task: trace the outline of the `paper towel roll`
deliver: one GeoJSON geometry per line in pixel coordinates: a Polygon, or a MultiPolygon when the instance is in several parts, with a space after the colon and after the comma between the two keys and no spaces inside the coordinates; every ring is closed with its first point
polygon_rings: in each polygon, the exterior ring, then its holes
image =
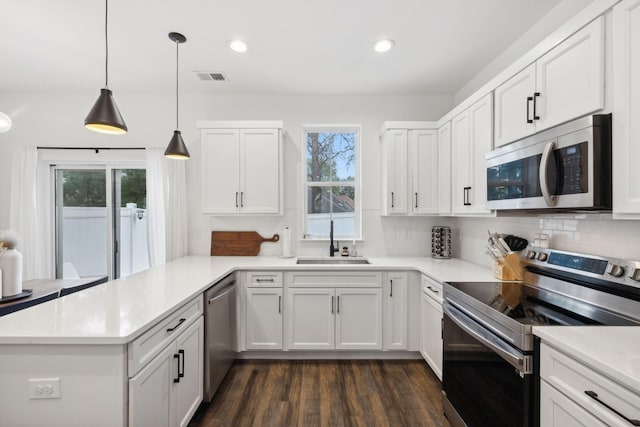
{"type": "Polygon", "coordinates": [[[22,293],[22,254],[15,249],[9,249],[0,256],[0,270],[2,270],[3,283],[2,284],[2,297],[7,297],[16,295],[22,293]]]}
{"type": "Polygon", "coordinates": [[[282,256],[286,258],[288,258],[292,257],[291,246],[291,232],[289,228],[285,227],[282,238],[282,256]]]}

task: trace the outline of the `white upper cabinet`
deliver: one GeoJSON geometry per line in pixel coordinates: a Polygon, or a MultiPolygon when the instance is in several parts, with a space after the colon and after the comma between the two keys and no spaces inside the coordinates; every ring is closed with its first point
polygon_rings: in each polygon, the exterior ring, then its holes
{"type": "Polygon", "coordinates": [[[431,215],[438,214],[438,131],[433,129],[431,130],[412,130],[408,132],[408,138],[409,168],[411,187],[411,206],[410,210],[414,215],[425,214],[431,215]]]}
{"type": "Polygon", "coordinates": [[[541,57],[537,61],[496,88],[495,93],[495,147],[504,145],[532,134],[604,108],[604,17],[599,17],[541,57]]]}
{"type": "Polygon", "coordinates": [[[438,213],[441,215],[451,215],[451,122],[447,122],[438,128],[438,134],[437,138],[438,148],[438,158],[437,165],[438,177],[437,181],[438,201],[438,213]]]}
{"type": "Polygon", "coordinates": [[[452,143],[452,214],[457,215],[489,215],[493,212],[486,209],[486,175],[485,154],[491,150],[493,145],[493,102],[492,93],[489,93],[466,110],[452,119],[451,127],[452,143]]]}
{"type": "Polygon", "coordinates": [[[614,140],[613,149],[613,213],[615,218],[640,219],[640,169],[637,161],[640,157],[640,54],[640,0],[624,0],[613,8],[613,80],[614,90],[612,115],[614,140]]]}
{"type": "Polygon", "coordinates": [[[385,134],[383,142],[383,186],[384,190],[383,195],[384,211],[386,215],[401,214],[408,214],[408,202],[407,198],[408,188],[408,160],[407,156],[408,140],[408,131],[405,129],[392,129],[385,134]]]}
{"type": "Polygon", "coordinates": [[[280,214],[282,210],[282,133],[278,122],[256,122],[255,125],[273,125],[265,128],[251,127],[252,122],[202,122],[199,126],[201,130],[202,213],[227,215],[234,214],[280,214]],[[248,127],[229,128],[233,126],[243,125],[248,127]]]}
{"type": "Polygon", "coordinates": [[[438,151],[438,134],[435,122],[385,122],[382,135],[383,153],[383,215],[437,215],[439,210],[438,201],[439,184],[438,151]]]}

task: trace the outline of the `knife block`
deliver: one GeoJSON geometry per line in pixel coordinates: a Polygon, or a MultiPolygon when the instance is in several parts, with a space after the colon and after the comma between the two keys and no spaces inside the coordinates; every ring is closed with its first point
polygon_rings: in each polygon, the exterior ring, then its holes
{"type": "Polygon", "coordinates": [[[520,262],[520,258],[515,253],[508,253],[504,258],[502,262],[494,262],[493,267],[494,277],[500,280],[509,281],[519,281],[523,280],[523,270],[520,262]]]}

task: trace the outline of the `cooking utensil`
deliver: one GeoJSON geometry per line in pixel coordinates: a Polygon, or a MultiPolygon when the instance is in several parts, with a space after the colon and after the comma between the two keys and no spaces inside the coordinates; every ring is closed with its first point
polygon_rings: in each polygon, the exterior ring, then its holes
{"type": "Polygon", "coordinates": [[[527,239],[512,235],[508,235],[504,236],[504,238],[505,243],[506,242],[509,247],[511,251],[519,251],[523,250],[527,247],[528,243],[527,239]]]}
{"type": "Polygon", "coordinates": [[[270,238],[264,238],[254,231],[212,231],[211,236],[211,256],[257,256],[260,250],[260,247],[263,242],[277,242],[279,239],[279,235],[275,234],[270,238]]]}

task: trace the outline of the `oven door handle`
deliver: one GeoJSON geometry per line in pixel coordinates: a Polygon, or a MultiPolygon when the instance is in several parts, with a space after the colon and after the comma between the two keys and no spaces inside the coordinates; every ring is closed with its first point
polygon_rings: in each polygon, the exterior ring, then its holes
{"type": "Polygon", "coordinates": [[[552,207],[557,204],[557,196],[552,195],[548,185],[547,178],[547,170],[549,162],[549,159],[553,150],[555,147],[555,141],[551,141],[546,144],[542,154],[539,170],[539,182],[542,194],[544,199],[547,206],[552,207]]]}
{"type": "Polygon", "coordinates": [[[487,337],[482,328],[478,326],[471,320],[464,319],[466,316],[459,310],[453,307],[449,304],[445,304],[443,308],[445,312],[451,320],[467,333],[496,353],[515,368],[522,374],[532,374],[531,356],[525,356],[518,353],[507,347],[499,338],[487,337]]]}

